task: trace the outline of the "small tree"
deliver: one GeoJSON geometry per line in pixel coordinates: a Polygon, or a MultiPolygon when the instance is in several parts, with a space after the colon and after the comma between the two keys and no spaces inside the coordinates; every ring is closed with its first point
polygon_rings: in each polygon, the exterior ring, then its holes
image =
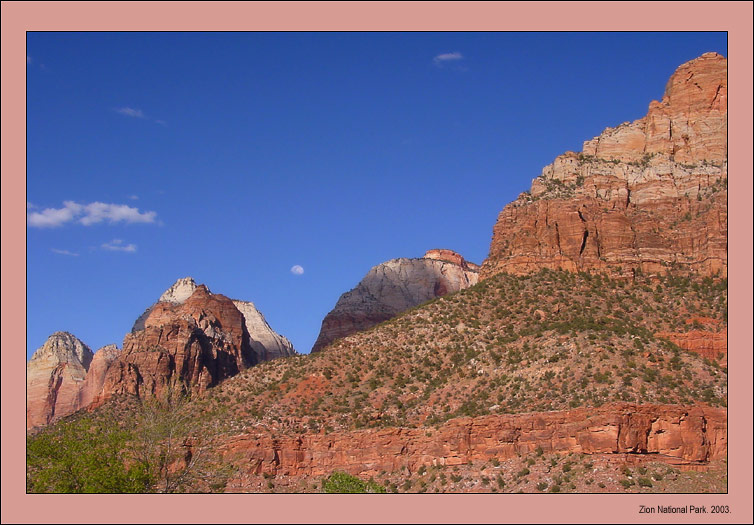
{"type": "Polygon", "coordinates": [[[180,492],[191,482],[202,475],[200,467],[204,459],[204,451],[198,447],[200,443],[200,421],[192,411],[190,393],[182,383],[173,383],[159,394],[143,399],[136,415],[136,438],[133,443],[133,453],[144,470],[157,480],[154,488],[157,492],[166,493],[180,492]]]}

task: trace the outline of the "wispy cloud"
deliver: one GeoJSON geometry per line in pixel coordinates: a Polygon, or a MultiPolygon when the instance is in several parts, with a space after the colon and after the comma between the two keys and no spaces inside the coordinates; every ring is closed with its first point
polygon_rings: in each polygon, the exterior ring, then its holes
{"type": "Polygon", "coordinates": [[[26,63],[29,64],[32,62],[32,59],[27,53],[26,58],[26,63]]]}
{"type": "Polygon", "coordinates": [[[130,195],[127,197],[132,200],[138,200],[139,198],[139,196],[134,194],[130,195]]]}
{"type": "Polygon", "coordinates": [[[123,107],[121,108],[116,108],[115,111],[120,114],[125,116],[142,119],[147,118],[145,114],[141,109],[137,109],[129,107],[123,107]]]}
{"type": "Polygon", "coordinates": [[[74,222],[87,226],[103,222],[111,223],[154,223],[157,215],[154,211],[141,212],[137,208],[126,205],[97,202],[86,204],[80,204],[73,201],[63,201],[63,208],[47,208],[40,211],[33,211],[35,207],[27,202],[27,226],[41,228],[49,228],[58,227],[70,222],[74,222]]]}
{"type": "Polygon", "coordinates": [[[110,251],[117,251],[133,253],[136,252],[137,248],[135,244],[124,244],[124,241],[120,239],[114,239],[108,243],[101,244],[102,249],[110,251]]]}
{"type": "Polygon", "coordinates": [[[78,257],[80,253],[75,253],[68,250],[62,250],[53,248],[50,250],[54,253],[62,255],[78,257]]]}
{"type": "Polygon", "coordinates": [[[162,126],[167,126],[167,122],[163,120],[154,118],[146,114],[143,110],[126,106],[125,107],[113,108],[114,111],[119,114],[128,117],[139,119],[143,119],[151,121],[162,126]]]}
{"type": "Polygon", "coordinates": [[[301,275],[304,273],[304,269],[302,266],[298,265],[294,265],[290,270],[291,273],[295,275],[301,275]]]}
{"type": "Polygon", "coordinates": [[[464,59],[463,55],[459,52],[455,52],[438,54],[433,59],[434,64],[439,67],[443,67],[447,63],[457,62],[464,59]]]}

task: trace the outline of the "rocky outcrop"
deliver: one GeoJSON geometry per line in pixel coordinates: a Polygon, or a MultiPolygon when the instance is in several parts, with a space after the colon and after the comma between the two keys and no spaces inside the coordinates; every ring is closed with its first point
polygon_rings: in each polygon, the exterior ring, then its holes
{"type": "Polygon", "coordinates": [[[722,366],[727,366],[728,351],[727,340],[727,331],[713,332],[702,330],[693,330],[686,332],[660,332],[653,334],[657,337],[669,340],[684,350],[698,354],[711,360],[718,360],[722,366]]]}
{"type": "Polygon", "coordinates": [[[76,337],[68,332],[56,332],[50,336],[42,346],[36,350],[31,359],[27,364],[26,374],[27,430],[44,426],[55,420],[70,414],[79,409],[79,392],[84,381],[93,356],[91,349],[76,337]]]}
{"type": "MultiPolygon", "coordinates": [[[[247,301],[233,300],[234,305],[241,311],[250,339],[250,345],[256,356],[256,363],[282,357],[293,355],[297,353],[289,340],[272,329],[262,314],[253,303],[247,301]]],[[[144,329],[146,320],[156,305],[161,303],[182,304],[190,297],[199,286],[192,277],[185,277],[178,280],[159,297],[158,302],[148,308],[135,322],[131,330],[131,334],[144,329]]]]}
{"type": "Polygon", "coordinates": [[[545,268],[578,271],[603,271],[614,276],[630,276],[637,271],[659,275],[671,269],[704,275],[727,275],[727,59],[715,53],[708,53],[679,67],[668,82],[662,102],[651,102],[647,117],[606,130],[599,136],[586,142],[581,153],[568,152],[555,159],[532,184],[531,190],[503,209],[494,227],[489,256],[482,266],[482,279],[501,272],[523,274],[545,268]]]}
{"type": "Polygon", "coordinates": [[[254,353],[258,362],[266,361],[277,358],[295,355],[297,354],[291,342],[285,337],[273,331],[262,314],[253,303],[246,301],[233,300],[234,304],[242,314],[246,328],[250,338],[250,345],[254,353]]]}
{"type": "Polygon", "coordinates": [[[103,347],[95,352],[87,372],[85,379],[81,385],[78,396],[78,404],[79,408],[84,408],[88,406],[92,403],[102,390],[104,383],[106,374],[111,365],[117,360],[121,353],[121,351],[114,343],[103,347]]]}
{"type": "Polygon", "coordinates": [[[458,465],[478,461],[501,460],[532,453],[539,447],[546,453],[623,454],[652,455],[694,464],[727,456],[727,415],[725,410],[701,406],[685,407],[670,405],[639,405],[616,403],[596,408],[584,408],[559,412],[500,415],[455,419],[430,432],[423,428],[394,428],[325,434],[311,434],[276,438],[266,434],[247,434],[229,438],[220,449],[225,459],[253,475],[321,476],[337,470],[364,477],[376,475],[381,471],[394,472],[406,467],[413,473],[423,465],[458,465]]]}
{"type": "Polygon", "coordinates": [[[404,258],[394,259],[374,267],[370,271],[354,289],[341,295],[333,310],[329,312],[323,321],[320,333],[311,351],[317,352],[335,340],[366,329],[389,319],[404,311],[434,298],[464,289],[477,283],[478,279],[478,266],[468,262],[460,255],[450,250],[429,250],[423,258],[413,259],[404,258]]]}
{"type": "Polygon", "coordinates": [[[195,392],[201,392],[227,378],[256,363],[256,358],[252,351],[242,314],[229,298],[209,291],[206,286],[200,285],[195,287],[191,295],[180,302],[162,301],[155,304],[144,321],[144,328],[128,334],[125,338],[121,355],[108,369],[98,404],[114,395],[123,394],[142,396],[158,394],[176,383],[182,383],[195,392]]]}

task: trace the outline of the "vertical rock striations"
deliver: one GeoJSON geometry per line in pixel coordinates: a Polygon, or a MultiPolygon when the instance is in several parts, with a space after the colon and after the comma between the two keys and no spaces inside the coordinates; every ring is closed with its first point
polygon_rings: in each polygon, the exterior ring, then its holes
{"type": "Polygon", "coordinates": [[[93,357],[91,349],[76,337],[68,332],[56,332],[50,336],[42,346],[36,350],[31,359],[27,364],[26,375],[27,419],[27,430],[47,425],[52,421],[70,414],[79,409],[79,392],[93,357]]]}
{"type": "MultiPolygon", "coordinates": [[[[294,347],[288,339],[272,330],[263,315],[252,302],[237,300],[232,300],[233,304],[237,307],[243,316],[245,325],[251,340],[250,345],[256,356],[256,362],[260,362],[296,354],[294,347]]],[[[159,297],[158,302],[148,308],[134,323],[131,334],[144,329],[145,321],[158,303],[182,304],[192,295],[198,286],[193,278],[187,277],[178,280],[159,297]]]]}
{"type": "Polygon", "coordinates": [[[205,285],[195,286],[190,296],[181,302],[160,301],[154,305],[144,321],[144,328],[126,335],[121,356],[110,368],[105,377],[102,400],[118,394],[130,394],[140,396],[158,394],[176,382],[182,382],[193,391],[201,392],[257,362],[251,349],[242,314],[226,296],[210,293],[205,285]]]}
{"type": "Polygon", "coordinates": [[[121,352],[114,343],[103,347],[95,352],[88,369],[85,379],[80,388],[78,398],[78,408],[84,408],[91,404],[103,388],[106,374],[111,365],[117,360],[121,352]]]}
{"type": "Polygon", "coordinates": [[[475,284],[478,280],[478,266],[468,262],[460,255],[450,250],[429,250],[423,258],[413,259],[401,258],[388,261],[372,268],[369,272],[354,289],[341,295],[333,310],[329,312],[323,321],[320,333],[311,351],[318,351],[337,339],[364,330],[389,319],[406,310],[429,300],[464,289],[475,284]]]}
{"type": "Polygon", "coordinates": [[[532,184],[531,189],[502,210],[494,227],[489,256],[482,266],[481,275],[483,279],[501,272],[521,274],[545,268],[579,271],[603,271],[616,276],[629,276],[637,270],[661,275],[671,268],[703,275],[727,275],[727,59],[717,53],[707,53],[679,67],[668,82],[663,99],[650,104],[647,116],[634,122],[607,129],[598,137],[585,142],[582,153],[567,152],[554,160],[532,184]]]}
{"type": "Polygon", "coordinates": [[[124,339],[123,352],[108,370],[98,404],[114,395],[127,394],[140,396],[158,394],[174,383],[181,382],[195,392],[202,392],[248,367],[270,359],[292,355],[296,353],[290,341],[274,332],[253,303],[233,300],[223,295],[213,293],[204,285],[198,285],[191,276],[178,280],[160,296],[158,302],[148,308],[136,321],[131,331],[124,339]]]}
{"type": "Polygon", "coordinates": [[[266,361],[282,357],[296,355],[296,352],[291,342],[285,337],[273,331],[263,315],[255,306],[252,302],[236,300],[232,300],[234,304],[242,314],[246,328],[250,338],[250,344],[258,362],[266,361]]]}

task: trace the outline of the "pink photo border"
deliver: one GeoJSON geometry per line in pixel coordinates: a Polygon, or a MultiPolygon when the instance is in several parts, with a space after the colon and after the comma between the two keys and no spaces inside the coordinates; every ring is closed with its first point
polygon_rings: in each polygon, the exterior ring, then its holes
{"type": "Polygon", "coordinates": [[[752,521],[752,154],[752,3],[744,2],[227,2],[2,2],[2,466],[2,523],[113,523],[124,522],[189,523],[218,522],[241,523],[377,523],[381,522],[432,523],[574,522],[579,523],[643,522],[657,520],[637,514],[639,505],[729,505],[732,515],[669,515],[661,521],[685,523],[743,523],[752,521]],[[729,338],[730,352],[729,430],[730,434],[729,494],[721,495],[312,495],[178,495],[167,498],[154,495],[29,495],[25,493],[25,415],[19,392],[24,391],[25,329],[26,266],[25,193],[25,31],[60,31],[278,31],[729,31],[729,96],[730,238],[729,338]]]}

